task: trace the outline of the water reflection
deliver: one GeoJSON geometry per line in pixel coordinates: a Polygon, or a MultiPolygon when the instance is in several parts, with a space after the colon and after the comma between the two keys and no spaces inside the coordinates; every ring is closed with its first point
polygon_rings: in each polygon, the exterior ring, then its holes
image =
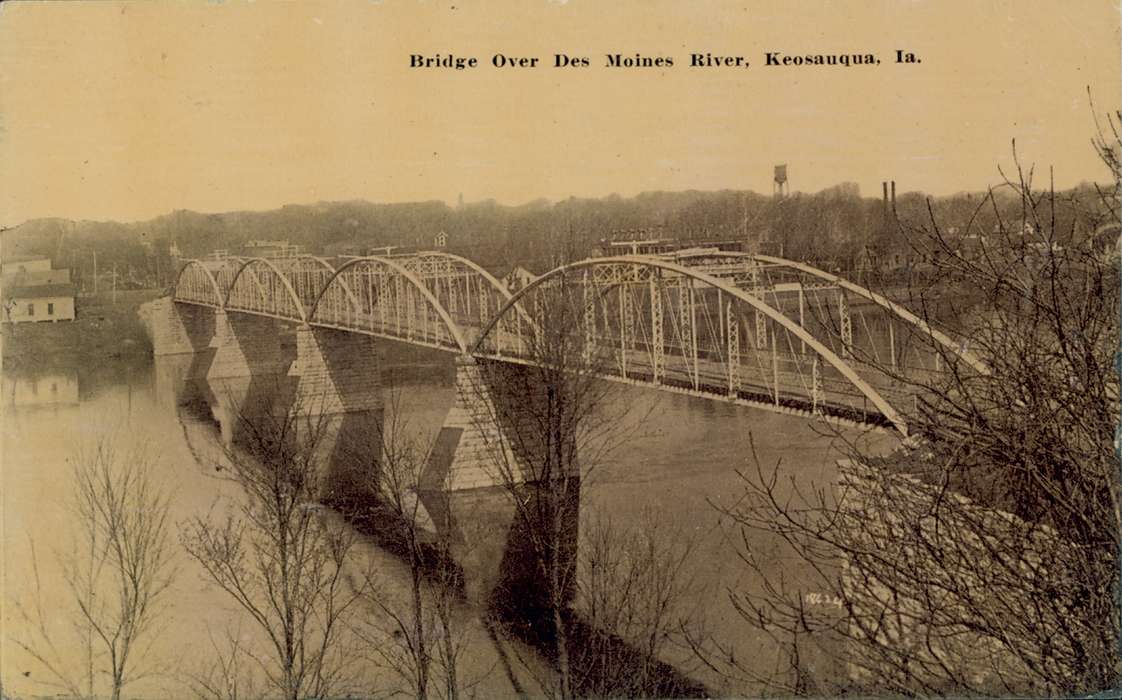
{"type": "MultiPolygon", "coordinates": [[[[23,579],[11,573],[27,571],[31,560],[30,535],[36,537],[40,564],[67,544],[68,518],[65,496],[71,450],[82,440],[109,426],[120,427],[130,440],[150,442],[158,450],[166,482],[176,490],[174,519],[178,522],[207,512],[231,487],[221,476],[225,447],[236,440],[235,405],[258,411],[278,410],[291,392],[291,377],[278,375],[249,382],[207,380],[208,353],[166,357],[154,362],[61,368],[37,376],[4,374],[3,420],[5,583],[24,594],[23,579]]],[[[837,448],[804,419],[623,386],[615,399],[628,404],[636,423],[625,441],[597,463],[581,490],[581,526],[606,513],[622,525],[641,525],[646,512],[695,536],[699,543],[692,564],[699,598],[687,602],[691,614],[701,608],[706,631],[733,646],[740,658],[758,658],[761,666],[775,668],[775,644],[751,634],[728,602],[727,589],[750,585],[731,548],[739,533],[727,531],[711,504],[731,505],[744,495],[738,471],[749,465],[753,454],[767,466],[781,459],[785,471],[801,483],[832,481],[837,448]]],[[[405,426],[420,444],[432,444],[453,401],[454,367],[449,355],[388,344],[380,360],[387,399],[382,420],[405,426]]],[[[187,666],[208,653],[207,629],[221,630],[239,617],[222,593],[207,587],[196,571],[187,566],[176,585],[175,604],[158,652],[187,666]]],[[[478,635],[471,655],[475,676],[498,666],[493,631],[473,622],[478,635]]],[[[408,578],[400,562],[372,543],[363,555],[379,562],[394,586],[408,578]]],[[[184,696],[174,679],[164,678],[131,688],[129,693],[152,698],[184,696]]],[[[514,695],[510,681],[496,671],[478,691],[488,697],[514,695]]],[[[760,538],[751,543],[757,554],[779,566],[789,566],[776,543],[760,538]]],[[[44,690],[28,682],[11,689],[28,697],[44,690]]],[[[679,650],[681,667],[697,670],[685,650],[679,650]]],[[[22,659],[5,640],[5,659],[22,659]]]]}
{"type": "Polygon", "coordinates": [[[35,376],[4,376],[0,388],[0,400],[9,409],[19,409],[53,407],[79,404],[79,384],[77,371],[72,370],[68,372],[58,372],[35,376]]]}

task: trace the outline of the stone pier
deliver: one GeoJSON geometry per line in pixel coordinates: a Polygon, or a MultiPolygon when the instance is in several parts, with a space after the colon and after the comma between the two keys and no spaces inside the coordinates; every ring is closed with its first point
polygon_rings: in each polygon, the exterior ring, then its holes
{"type": "Polygon", "coordinates": [[[215,379],[282,374],[287,370],[288,362],[282,353],[280,341],[280,326],[276,320],[268,317],[238,313],[230,314],[220,310],[214,312],[214,334],[210,344],[216,351],[207,374],[208,378],[215,379]]]}
{"type": "Polygon", "coordinates": [[[295,381],[291,410],[299,416],[300,425],[316,442],[316,454],[326,468],[321,476],[325,489],[321,495],[327,501],[347,499],[357,494],[369,492],[376,485],[380,468],[384,407],[379,359],[374,338],[351,332],[303,326],[296,330],[296,356],[288,373],[295,381]]]}
{"type": "Polygon", "coordinates": [[[207,382],[216,400],[214,412],[220,427],[224,444],[230,446],[235,443],[248,421],[275,419],[284,414],[291,394],[286,372],[289,362],[282,349],[280,338],[281,325],[272,318],[239,313],[229,314],[220,310],[214,313],[214,335],[210,343],[214,353],[206,373],[207,382]]]}
{"type": "Polygon", "coordinates": [[[481,363],[469,357],[457,358],[455,400],[434,445],[422,481],[422,502],[452,548],[453,556],[463,569],[467,597],[510,618],[534,624],[547,608],[535,538],[548,524],[540,521],[558,513],[562,529],[560,547],[554,554],[562,558],[564,578],[570,581],[575,562],[579,521],[580,477],[574,463],[571,473],[547,483],[537,480],[540,460],[534,453],[544,438],[536,430],[535,408],[540,406],[546,388],[534,385],[532,369],[517,366],[481,363]]]}

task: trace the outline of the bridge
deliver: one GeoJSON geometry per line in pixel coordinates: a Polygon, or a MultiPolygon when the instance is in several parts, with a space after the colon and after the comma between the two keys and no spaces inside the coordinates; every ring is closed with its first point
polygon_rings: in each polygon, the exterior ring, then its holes
{"type": "MultiPolygon", "coordinates": [[[[448,352],[456,366],[455,396],[414,489],[431,528],[442,532],[465,571],[469,597],[483,601],[503,590],[534,591],[540,574],[519,564],[528,537],[502,488],[542,479],[532,469],[535,447],[505,433],[517,430],[518,410],[536,389],[531,372],[553,366],[605,380],[715,401],[878,428],[908,436],[907,418],[917,398],[909,378],[930,379],[947,372],[985,371],[985,366],[957,342],[902,305],[827,271],[783,258],[695,248],[657,256],[635,255],[586,259],[561,265],[513,292],[472,260],[438,251],[391,257],[362,257],[336,262],[310,256],[279,259],[241,258],[186,262],[151,323],[156,355],[191,354],[189,376],[206,376],[207,402],[226,439],[236,422],[229,411],[255,403],[252,396],[273,391],[261,377],[281,377],[297,409],[334,416],[325,464],[332,484],[368,484],[372,460],[354,460],[371,449],[369,438],[385,418],[376,344],[392,341],[448,352]],[[295,334],[295,343],[282,347],[283,328],[295,334]]],[[[566,474],[564,479],[567,567],[575,554],[581,475],[566,474]]]]}
{"type": "Polygon", "coordinates": [[[907,436],[906,413],[916,405],[915,385],[907,380],[950,370],[953,363],[984,372],[984,366],[958,343],[909,310],[879,294],[811,265],[775,257],[695,248],[664,255],[595,258],[562,265],[512,294],[498,279],[469,259],[437,251],[405,256],[352,258],[338,265],[310,256],[281,259],[245,258],[187,262],[178,274],[172,299],[177,307],[204,307],[216,313],[256,316],[287,322],[306,329],[329,329],[438,349],[470,360],[526,364],[544,363],[539,341],[546,325],[564,321],[586,369],[604,379],[742,405],[893,429],[907,436]]]}

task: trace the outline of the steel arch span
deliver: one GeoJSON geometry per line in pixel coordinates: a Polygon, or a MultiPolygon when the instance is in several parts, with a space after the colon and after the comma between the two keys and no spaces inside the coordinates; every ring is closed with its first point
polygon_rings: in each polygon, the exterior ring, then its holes
{"type": "MultiPolygon", "coordinates": [[[[173,297],[174,301],[205,306],[218,310],[261,315],[292,322],[353,331],[464,354],[469,346],[463,331],[422,279],[398,261],[376,257],[355,258],[337,269],[320,257],[302,256],[282,259],[248,258],[228,258],[218,261],[188,260],[177,277],[173,297]]],[[[492,301],[486,308],[490,315],[502,305],[492,301]]],[[[507,300],[510,295],[498,285],[507,300]]]]}
{"type": "MultiPolygon", "coordinates": [[[[512,295],[504,284],[488,271],[473,261],[464,257],[440,251],[424,251],[408,257],[399,258],[402,266],[414,273],[425,285],[444,308],[462,331],[469,344],[473,344],[479,332],[504,305],[511,300],[512,295]]],[[[515,309],[529,323],[534,323],[519,304],[515,309]]]]}
{"type": "Polygon", "coordinates": [[[310,310],[330,279],[335,275],[336,268],[324,258],[308,255],[301,255],[291,257],[271,259],[275,267],[288,279],[291,286],[296,295],[300,300],[305,310],[310,310]]]}
{"type": "Polygon", "coordinates": [[[174,284],[173,300],[221,309],[225,306],[226,290],[218,281],[215,275],[201,260],[188,260],[179,270],[174,284]]]}
{"type": "Polygon", "coordinates": [[[473,261],[443,252],[424,252],[409,256],[354,258],[336,269],[325,259],[308,256],[276,259],[244,258],[187,262],[176,277],[174,301],[260,316],[371,335],[487,359],[518,363],[543,363],[534,345],[560,325],[566,328],[584,363],[605,378],[721,400],[889,426],[907,432],[902,410],[917,401],[908,378],[946,370],[946,362],[984,374],[988,368],[960,344],[899,304],[839,276],[802,263],[769,256],[695,248],[657,256],[640,255],[590,259],[558,267],[512,295],[500,281],[473,261]]]}
{"type": "Polygon", "coordinates": [[[301,323],[307,321],[307,309],[291,280],[274,261],[264,258],[244,258],[231,278],[223,307],[227,311],[234,311],[267,316],[301,323]]]}
{"type": "Polygon", "coordinates": [[[460,327],[422,279],[399,262],[389,258],[363,257],[352,259],[333,273],[309,310],[307,320],[311,325],[357,332],[465,354],[469,346],[460,327]]]}
{"type": "Polygon", "coordinates": [[[773,256],[707,249],[693,249],[660,256],[728,281],[791,316],[844,357],[900,375],[941,371],[949,363],[959,363],[979,374],[989,374],[987,365],[969,350],[965,339],[955,339],[932,327],[925,319],[886,297],[842,277],[807,264],[773,256]]]}
{"type": "Polygon", "coordinates": [[[801,412],[890,427],[907,436],[907,424],[895,404],[907,399],[897,389],[875,385],[832,348],[764,299],[705,271],[657,257],[623,256],[590,259],[557,267],[519,291],[487,324],[470,352],[480,358],[528,364],[558,363],[542,346],[560,344],[542,342],[542,334],[510,309],[521,303],[534,319],[550,319],[546,332],[570,335],[565,346],[580,350],[579,365],[604,378],[786,412],[801,412]]]}

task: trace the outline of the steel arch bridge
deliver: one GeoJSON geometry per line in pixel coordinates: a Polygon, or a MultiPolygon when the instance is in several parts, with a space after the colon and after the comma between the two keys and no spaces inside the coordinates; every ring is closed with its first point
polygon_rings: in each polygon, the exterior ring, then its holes
{"type": "Polygon", "coordinates": [[[542,338],[563,335],[585,369],[604,379],[734,403],[889,427],[907,436],[906,414],[917,398],[902,377],[964,369],[985,373],[987,368],[960,344],[899,304],[831,273],[789,259],[696,248],[665,255],[594,258],[559,266],[512,294],[496,278],[471,260],[442,252],[425,252],[410,256],[352,258],[337,267],[322,258],[231,258],[220,261],[187,261],[176,280],[173,301],[375,336],[493,361],[543,365],[542,338]]]}

